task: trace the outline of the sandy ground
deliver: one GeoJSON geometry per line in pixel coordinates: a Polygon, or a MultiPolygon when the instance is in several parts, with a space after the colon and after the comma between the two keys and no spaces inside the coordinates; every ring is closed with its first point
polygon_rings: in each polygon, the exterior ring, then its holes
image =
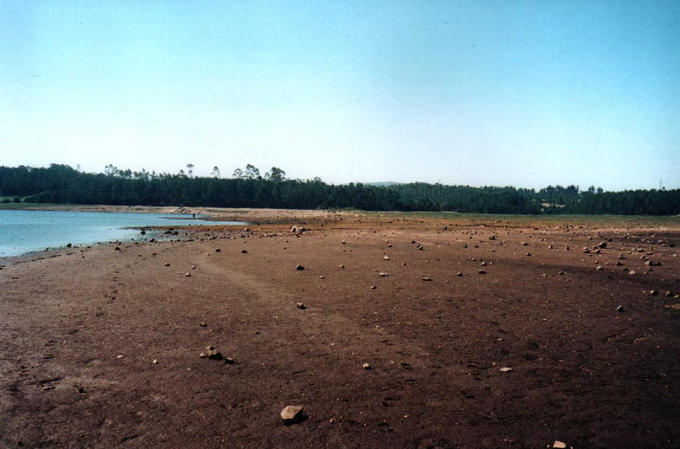
{"type": "Polygon", "coordinates": [[[546,448],[557,440],[575,448],[680,448],[680,401],[680,271],[680,231],[607,225],[575,226],[555,221],[543,222],[449,219],[309,212],[229,211],[228,216],[263,223],[242,228],[213,227],[180,231],[182,241],[102,245],[10,260],[0,270],[0,447],[73,448],[302,448],[546,448]],[[278,415],[287,404],[304,404],[304,419],[286,426],[278,415]],[[198,356],[211,344],[234,364],[198,356]],[[289,231],[294,223],[309,228],[299,236],[289,231]]]}

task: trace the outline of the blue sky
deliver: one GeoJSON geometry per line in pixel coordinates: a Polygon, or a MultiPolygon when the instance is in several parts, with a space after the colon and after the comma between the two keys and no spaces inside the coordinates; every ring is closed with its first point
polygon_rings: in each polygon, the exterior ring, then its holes
{"type": "Polygon", "coordinates": [[[273,165],[285,169],[290,177],[311,178],[317,175],[328,182],[421,181],[456,184],[542,187],[551,184],[595,185],[614,190],[637,188],[680,187],[680,2],[570,1],[429,2],[421,1],[221,1],[0,1],[0,165],[65,163],[98,172],[110,163],[123,168],[176,172],[191,161],[197,174],[208,174],[215,164],[227,175],[250,162],[264,171],[273,165]]]}

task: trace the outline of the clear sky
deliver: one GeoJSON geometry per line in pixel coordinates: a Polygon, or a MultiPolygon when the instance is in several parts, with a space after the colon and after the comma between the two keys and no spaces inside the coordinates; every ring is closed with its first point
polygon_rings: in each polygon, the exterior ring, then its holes
{"type": "Polygon", "coordinates": [[[101,171],[110,163],[122,168],[177,172],[191,162],[196,173],[207,175],[215,164],[227,175],[250,162],[264,171],[275,165],[297,179],[319,176],[327,182],[420,181],[456,184],[542,187],[551,184],[597,185],[606,189],[645,188],[680,188],[680,1],[654,2],[547,0],[526,1],[226,1],[98,1],[0,0],[0,165],[46,165],[55,162],[81,166],[85,171],[101,171]]]}

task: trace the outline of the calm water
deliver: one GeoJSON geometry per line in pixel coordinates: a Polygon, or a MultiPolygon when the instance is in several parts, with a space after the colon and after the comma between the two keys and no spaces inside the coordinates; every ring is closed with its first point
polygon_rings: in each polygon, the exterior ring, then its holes
{"type": "Polygon", "coordinates": [[[132,227],[161,226],[183,226],[204,224],[242,224],[238,222],[219,222],[191,219],[190,215],[170,215],[156,214],[52,211],[0,210],[0,257],[14,256],[34,251],[63,246],[69,243],[80,245],[113,240],[128,240],[141,238],[139,230],[125,228],[132,227]]]}

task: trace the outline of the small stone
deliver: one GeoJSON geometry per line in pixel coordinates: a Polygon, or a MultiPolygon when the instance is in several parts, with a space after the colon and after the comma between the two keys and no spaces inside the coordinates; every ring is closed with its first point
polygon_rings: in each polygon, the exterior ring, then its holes
{"type": "Polygon", "coordinates": [[[514,370],[513,369],[509,367],[502,367],[498,370],[504,373],[510,372],[514,370]]]}
{"type": "Polygon", "coordinates": [[[431,281],[433,280],[429,277],[422,277],[422,281],[431,281]]]}
{"type": "Polygon", "coordinates": [[[565,449],[567,448],[566,443],[563,442],[558,440],[555,440],[552,447],[554,449],[565,449]]]}
{"type": "Polygon", "coordinates": [[[169,267],[170,265],[170,263],[165,263],[164,265],[165,267],[169,267]]]}
{"type": "Polygon", "coordinates": [[[207,323],[205,322],[200,322],[199,325],[201,327],[207,327],[207,323]]]}
{"type": "Polygon", "coordinates": [[[484,262],[481,262],[480,266],[487,266],[487,262],[483,261],[484,262]]]}
{"type": "Polygon", "coordinates": [[[649,291],[649,294],[652,296],[656,296],[658,293],[658,291],[653,289],[649,291]]]}
{"type": "Polygon", "coordinates": [[[203,352],[198,356],[201,358],[207,358],[213,360],[222,360],[223,358],[222,354],[213,346],[211,345],[212,346],[207,346],[205,352],[203,352]]]}
{"type": "Polygon", "coordinates": [[[249,252],[245,249],[242,249],[241,252],[242,254],[246,254],[249,252]]]}
{"type": "Polygon", "coordinates": [[[183,275],[185,275],[185,277],[191,277],[191,273],[187,272],[183,275]]]}
{"type": "Polygon", "coordinates": [[[115,357],[118,359],[122,359],[124,356],[121,354],[120,354],[115,357]]]}
{"type": "Polygon", "coordinates": [[[600,271],[604,269],[603,268],[601,265],[598,265],[596,268],[596,270],[600,271]]]}
{"type": "Polygon", "coordinates": [[[558,275],[565,275],[565,272],[563,271],[558,271],[558,275]]]}
{"type": "Polygon", "coordinates": [[[616,307],[616,311],[621,313],[625,311],[624,307],[622,305],[619,305],[616,307]]]}
{"type": "Polygon", "coordinates": [[[216,253],[220,253],[221,251],[221,249],[220,248],[216,248],[215,251],[216,253]]]}
{"type": "Polygon", "coordinates": [[[371,290],[375,290],[377,288],[376,285],[371,285],[370,288],[371,290]]]}
{"type": "Polygon", "coordinates": [[[226,357],[225,359],[224,357],[224,363],[227,365],[234,365],[236,363],[234,359],[230,357],[226,357]]]}
{"type": "Polygon", "coordinates": [[[303,416],[304,407],[300,405],[288,405],[283,408],[280,414],[281,419],[286,423],[292,423],[297,421],[303,416]]]}
{"type": "Polygon", "coordinates": [[[462,272],[458,272],[457,271],[456,276],[461,277],[463,276],[463,273],[462,272]]]}
{"type": "Polygon", "coordinates": [[[345,268],[344,264],[340,264],[339,266],[338,264],[338,268],[343,269],[345,268]]]}
{"type": "Polygon", "coordinates": [[[366,370],[370,370],[372,368],[370,364],[368,363],[363,363],[362,366],[363,369],[366,370]]]}
{"type": "Polygon", "coordinates": [[[482,274],[482,275],[486,274],[486,271],[484,270],[478,270],[478,274],[482,274]]]}
{"type": "Polygon", "coordinates": [[[300,271],[304,270],[304,266],[300,264],[297,264],[295,268],[296,270],[300,271]]]}
{"type": "Polygon", "coordinates": [[[296,305],[297,308],[303,310],[307,309],[306,308],[306,306],[301,302],[297,302],[296,305]]]}
{"type": "Polygon", "coordinates": [[[528,243],[526,242],[521,242],[521,245],[524,246],[528,246],[528,243]]]}
{"type": "Polygon", "coordinates": [[[636,271],[635,270],[631,270],[627,273],[630,275],[631,275],[631,276],[636,274],[636,271]]]}
{"type": "Polygon", "coordinates": [[[325,276],[324,275],[320,275],[319,278],[320,279],[325,279],[325,276]]]}
{"type": "Polygon", "coordinates": [[[672,292],[668,290],[665,293],[665,297],[672,297],[672,292]]]}
{"type": "Polygon", "coordinates": [[[390,257],[388,255],[384,255],[383,258],[383,260],[390,260],[390,257]]]}
{"type": "Polygon", "coordinates": [[[380,272],[379,275],[381,277],[387,277],[388,275],[388,273],[384,272],[380,272]]]}

